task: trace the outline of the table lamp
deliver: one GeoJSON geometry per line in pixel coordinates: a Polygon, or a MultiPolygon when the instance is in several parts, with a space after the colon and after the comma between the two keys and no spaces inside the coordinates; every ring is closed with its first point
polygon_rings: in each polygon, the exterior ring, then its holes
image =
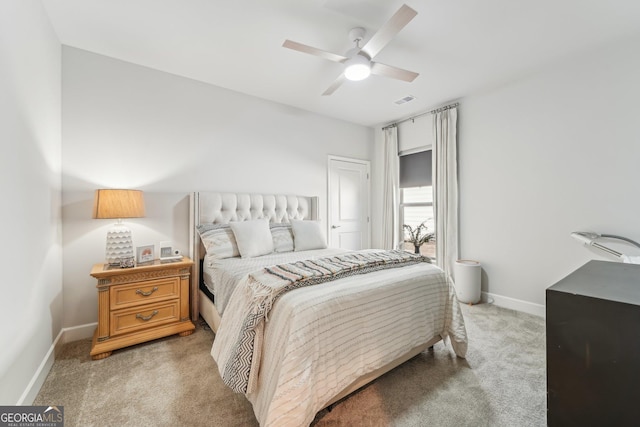
{"type": "Polygon", "coordinates": [[[122,261],[132,261],[134,258],[134,250],[131,230],[121,222],[123,218],[139,218],[145,216],[143,192],[138,190],[112,189],[99,189],[95,191],[93,211],[93,219],[118,219],[115,225],[107,232],[106,249],[106,260],[108,264],[120,266],[122,261]]]}

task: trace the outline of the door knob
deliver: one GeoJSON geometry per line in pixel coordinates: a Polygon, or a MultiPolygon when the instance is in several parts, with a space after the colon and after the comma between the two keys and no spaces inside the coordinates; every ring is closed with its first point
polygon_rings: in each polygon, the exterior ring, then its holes
{"type": "Polygon", "coordinates": [[[336,229],[340,227],[339,225],[332,225],[332,229],[336,229]]]}

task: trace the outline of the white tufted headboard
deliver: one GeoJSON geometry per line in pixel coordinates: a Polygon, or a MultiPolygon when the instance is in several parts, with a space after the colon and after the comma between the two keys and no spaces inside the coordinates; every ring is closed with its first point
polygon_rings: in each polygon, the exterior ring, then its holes
{"type": "Polygon", "coordinates": [[[195,264],[191,277],[191,308],[192,320],[197,320],[198,314],[198,293],[200,277],[200,261],[204,256],[204,249],[201,243],[196,227],[201,224],[224,224],[233,221],[242,221],[267,218],[274,223],[288,222],[292,219],[310,220],[319,218],[318,197],[287,195],[207,192],[206,192],[196,192],[191,194],[190,201],[190,257],[194,260],[195,264]]]}
{"type": "Polygon", "coordinates": [[[290,222],[290,219],[309,219],[314,215],[312,211],[316,202],[316,198],[309,197],[282,195],[220,193],[194,193],[198,208],[199,220],[196,225],[204,223],[227,223],[231,221],[240,221],[266,218],[275,223],[290,222]]]}

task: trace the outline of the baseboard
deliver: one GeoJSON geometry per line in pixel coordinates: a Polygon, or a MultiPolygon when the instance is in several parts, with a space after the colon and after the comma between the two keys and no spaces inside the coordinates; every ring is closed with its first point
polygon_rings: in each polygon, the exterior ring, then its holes
{"type": "Polygon", "coordinates": [[[546,311],[545,306],[513,298],[490,293],[486,292],[482,292],[481,298],[482,302],[489,302],[501,307],[523,312],[545,318],[546,311]]]}
{"type": "Polygon", "coordinates": [[[53,365],[56,355],[62,346],[65,343],[87,338],[91,338],[98,323],[92,323],[69,328],[63,328],[54,340],[38,368],[18,401],[15,405],[32,405],[34,401],[53,365]]]}
{"type": "Polygon", "coordinates": [[[50,347],[42,361],[25,390],[15,405],[32,405],[33,402],[44,382],[54,362],[56,348],[62,340],[63,332],[65,330],[61,330],[50,347]]]}
{"type": "Polygon", "coordinates": [[[96,323],[92,323],[63,329],[63,343],[66,343],[94,337],[92,336],[97,326],[97,321],[96,323]]]}

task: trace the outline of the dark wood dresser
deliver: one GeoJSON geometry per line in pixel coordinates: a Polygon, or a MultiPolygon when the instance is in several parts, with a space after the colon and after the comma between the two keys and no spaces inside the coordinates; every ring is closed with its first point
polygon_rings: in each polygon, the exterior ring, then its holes
{"type": "Polygon", "coordinates": [[[640,426],[640,265],[593,260],[589,262],[546,290],[547,410],[548,426],[640,426]]]}

